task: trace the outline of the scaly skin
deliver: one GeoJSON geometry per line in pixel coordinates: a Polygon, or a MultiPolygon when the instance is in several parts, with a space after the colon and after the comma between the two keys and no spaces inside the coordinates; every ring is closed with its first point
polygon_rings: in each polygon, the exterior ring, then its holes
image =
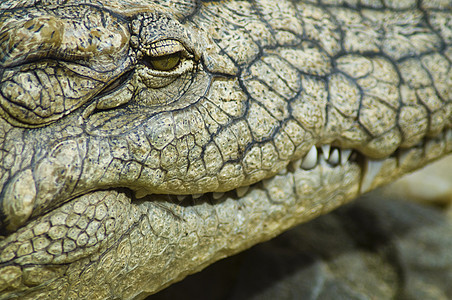
{"type": "Polygon", "coordinates": [[[452,151],[452,38],[450,1],[401,1],[383,4],[378,0],[365,5],[287,1],[217,2],[128,0],[92,1],[68,0],[26,1],[7,0],[0,4],[0,117],[1,156],[0,171],[1,208],[0,275],[1,298],[143,298],[221,258],[238,252],[330,210],[379,185],[383,184],[452,151]],[[313,146],[333,145],[331,154],[308,153],[313,146]],[[353,150],[350,160],[343,149],[353,150]]]}

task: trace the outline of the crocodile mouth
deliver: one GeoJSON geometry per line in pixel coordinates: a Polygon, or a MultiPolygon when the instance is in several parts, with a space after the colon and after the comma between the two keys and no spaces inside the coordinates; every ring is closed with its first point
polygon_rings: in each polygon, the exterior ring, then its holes
{"type": "MultiPolygon", "coordinates": [[[[282,169],[269,172],[263,179],[242,185],[232,185],[232,188],[215,190],[201,190],[201,193],[193,193],[181,194],[164,192],[164,194],[153,191],[141,182],[121,183],[109,183],[97,188],[88,188],[72,195],[53,207],[54,209],[96,192],[108,190],[129,190],[128,196],[130,203],[140,203],[144,201],[154,201],[158,199],[185,206],[195,202],[204,201],[215,203],[230,199],[239,200],[253,190],[260,190],[265,191],[269,189],[269,182],[285,179],[292,183],[297,199],[320,197],[324,190],[331,190],[325,198],[334,198],[334,194],[350,194],[337,204],[347,201],[406,173],[414,170],[450,151],[450,141],[452,137],[452,129],[444,129],[442,133],[433,138],[425,137],[418,145],[408,148],[399,148],[390,155],[380,159],[375,159],[365,155],[357,149],[343,148],[338,143],[312,145],[303,157],[290,161],[282,169]],[[345,188],[340,185],[349,186],[349,188],[345,188]]],[[[20,210],[16,222],[7,232],[11,232],[28,222],[20,210]]],[[[37,212],[29,221],[40,218],[37,212]]],[[[277,195],[278,201],[283,201],[283,197],[277,195]]],[[[25,198],[22,202],[25,208],[27,203],[25,198]]],[[[280,190],[278,194],[285,195],[280,190]]]]}
{"type": "MultiPolygon", "coordinates": [[[[284,175],[289,172],[292,173],[299,171],[309,172],[316,168],[334,168],[343,166],[347,164],[363,165],[363,161],[366,157],[357,151],[352,149],[343,149],[327,144],[319,146],[313,145],[304,157],[290,162],[285,169],[281,170],[277,175],[284,175]]],[[[179,195],[168,194],[164,196],[174,202],[183,202],[189,200],[194,200],[202,198],[217,201],[226,198],[240,198],[246,195],[251,190],[258,187],[265,188],[266,182],[270,179],[265,179],[252,184],[238,187],[232,190],[225,192],[212,192],[195,194],[179,195]]],[[[150,194],[145,190],[138,190],[133,191],[135,199],[149,199],[148,197],[156,196],[154,194],[150,194]]],[[[367,178],[366,182],[370,180],[367,178]]],[[[376,173],[371,171],[370,173],[376,173]]]]}
{"type": "MultiPolygon", "coordinates": [[[[335,145],[335,143],[329,144],[313,145],[304,157],[292,161],[282,170],[277,175],[283,176],[289,173],[302,172],[308,173],[320,170],[338,170],[348,165],[358,166],[360,172],[359,179],[357,183],[359,194],[363,194],[390,181],[390,179],[419,168],[436,157],[439,153],[450,152],[450,143],[452,139],[452,129],[445,129],[442,133],[435,137],[426,137],[421,142],[414,146],[409,148],[398,148],[389,156],[379,159],[375,159],[365,155],[356,149],[344,148],[335,145]]],[[[213,192],[184,195],[175,195],[171,194],[159,195],[165,197],[173,202],[178,203],[200,199],[216,201],[227,198],[232,198],[239,199],[255,188],[266,189],[266,183],[270,179],[265,179],[250,185],[241,186],[226,192],[213,192]]],[[[152,201],[154,195],[143,189],[133,190],[134,200],[144,199],[152,201]]]]}

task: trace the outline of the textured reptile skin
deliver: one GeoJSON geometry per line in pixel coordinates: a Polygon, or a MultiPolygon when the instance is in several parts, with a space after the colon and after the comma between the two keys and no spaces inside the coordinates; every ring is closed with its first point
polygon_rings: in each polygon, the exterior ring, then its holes
{"type": "Polygon", "coordinates": [[[177,1],[119,0],[103,1],[57,0],[29,1],[5,0],[0,5],[0,206],[0,282],[1,298],[140,298],[155,292],[225,256],[229,256],[328,211],[377,186],[390,181],[452,151],[452,13],[450,1],[177,1]]]}

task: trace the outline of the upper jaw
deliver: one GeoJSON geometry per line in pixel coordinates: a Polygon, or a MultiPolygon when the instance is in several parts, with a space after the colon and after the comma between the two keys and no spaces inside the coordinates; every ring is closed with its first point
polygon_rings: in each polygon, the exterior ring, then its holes
{"type": "MultiPolygon", "coordinates": [[[[178,139],[177,126],[158,126],[170,120],[177,120],[175,113],[163,113],[151,118],[125,135],[117,137],[87,136],[71,133],[75,137],[55,144],[35,140],[35,145],[46,144],[48,153],[42,152],[38,153],[41,159],[34,158],[35,164],[30,168],[25,168],[4,188],[2,228],[4,232],[11,232],[22,226],[31,218],[35,218],[69,200],[94,190],[125,187],[131,189],[138,199],[151,194],[159,194],[188,195],[199,195],[213,192],[217,199],[222,193],[237,189],[240,197],[248,186],[273,176],[286,169],[293,170],[299,168],[310,169],[320,163],[326,163],[332,166],[345,165],[351,156],[353,163],[358,162],[363,170],[360,183],[360,191],[365,192],[382,183],[381,177],[387,176],[388,165],[394,164],[399,165],[408,170],[415,168],[411,158],[406,160],[412,150],[401,148],[383,159],[370,158],[353,149],[342,147],[340,143],[311,145],[304,144],[286,159],[271,161],[262,171],[263,165],[250,166],[247,154],[236,166],[240,166],[241,172],[246,171],[247,176],[236,176],[226,172],[233,164],[222,165],[223,158],[210,155],[208,151],[213,149],[213,154],[219,153],[218,147],[207,147],[198,152],[204,156],[189,156],[188,165],[201,167],[202,175],[194,181],[189,176],[183,160],[168,162],[168,171],[161,171],[165,158],[172,156],[168,150],[187,145],[189,139],[183,135],[178,139]],[[162,135],[173,136],[173,140],[167,139],[165,144],[154,144],[152,139],[159,143],[162,135]],[[154,155],[160,146],[163,153],[159,156],[154,155]],[[164,180],[165,176],[174,180],[164,180]],[[200,158],[204,163],[199,165],[200,158]],[[178,171],[172,174],[170,170],[178,171]]],[[[428,157],[430,152],[438,153],[439,149],[447,153],[451,134],[451,129],[446,129],[436,138],[426,139],[415,148],[428,157]]],[[[67,118],[61,123],[62,135],[65,129],[74,130],[66,125],[80,120],[76,115],[67,118]]],[[[200,136],[206,136],[205,127],[194,127],[200,136]]],[[[52,136],[53,129],[43,128],[39,131],[49,131],[41,136],[52,136]]],[[[192,113],[201,123],[203,115],[192,113]]],[[[29,148],[33,156],[35,147],[30,143],[29,148]]],[[[212,141],[207,145],[216,145],[212,141]]],[[[181,114],[186,117],[187,111],[181,114]]]]}

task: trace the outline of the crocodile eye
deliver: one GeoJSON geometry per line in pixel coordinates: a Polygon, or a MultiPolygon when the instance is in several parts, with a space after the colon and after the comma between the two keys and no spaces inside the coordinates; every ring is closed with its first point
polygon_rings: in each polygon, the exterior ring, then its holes
{"type": "Polygon", "coordinates": [[[141,58],[141,62],[147,67],[156,71],[165,72],[169,72],[174,71],[185,61],[191,57],[191,55],[182,43],[176,40],[170,39],[166,40],[161,40],[153,43],[143,49],[142,51],[144,55],[141,58]]]}
{"type": "Polygon", "coordinates": [[[159,71],[169,71],[175,68],[180,63],[182,54],[181,52],[178,52],[170,54],[155,57],[149,56],[147,56],[143,57],[143,61],[145,65],[159,71]]]}

